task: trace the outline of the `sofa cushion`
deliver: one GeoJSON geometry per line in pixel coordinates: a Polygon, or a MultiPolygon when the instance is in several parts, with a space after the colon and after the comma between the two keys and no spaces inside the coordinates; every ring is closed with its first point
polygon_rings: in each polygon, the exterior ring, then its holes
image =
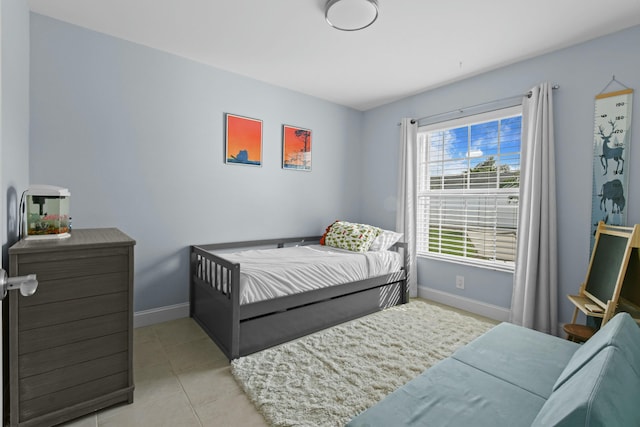
{"type": "Polygon", "coordinates": [[[551,394],[554,383],[580,345],[563,339],[509,323],[502,323],[455,352],[451,357],[538,395],[546,399],[551,394]]]}
{"type": "Polygon", "coordinates": [[[640,406],[637,399],[640,394],[640,378],[636,373],[621,350],[615,346],[608,346],[598,352],[554,391],[546,402],[533,422],[532,427],[537,426],[571,427],[578,426],[601,427],[620,426],[640,426],[640,406]]]}
{"type": "Polygon", "coordinates": [[[389,395],[379,403],[365,411],[351,421],[348,425],[352,427],[361,426],[466,426],[483,427],[508,426],[512,427],[525,426],[529,427],[545,401],[536,395],[451,358],[447,358],[437,363],[419,376],[389,395]]]}
{"type": "Polygon", "coordinates": [[[623,355],[627,360],[631,368],[635,370],[636,375],[640,375],[640,329],[631,316],[627,313],[622,312],[615,316],[608,322],[591,338],[582,345],[575,353],[563,371],[558,378],[553,388],[555,390],[558,388],[600,351],[609,346],[614,346],[620,349],[623,355]]]}

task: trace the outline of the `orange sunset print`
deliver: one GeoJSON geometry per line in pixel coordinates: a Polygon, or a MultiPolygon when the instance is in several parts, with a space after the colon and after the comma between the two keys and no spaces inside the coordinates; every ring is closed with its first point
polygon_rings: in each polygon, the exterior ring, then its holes
{"type": "Polygon", "coordinates": [[[290,169],[311,171],[311,130],[285,125],[283,125],[283,168],[290,169]]]}
{"type": "Polygon", "coordinates": [[[262,121],[245,117],[230,114],[226,114],[226,163],[241,164],[259,166],[262,164],[262,121]]]}

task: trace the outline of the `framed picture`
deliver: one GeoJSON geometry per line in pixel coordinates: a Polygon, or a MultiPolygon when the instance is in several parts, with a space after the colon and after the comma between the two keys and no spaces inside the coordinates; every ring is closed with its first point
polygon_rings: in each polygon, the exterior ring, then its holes
{"type": "Polygon", "coordinates": [[[230,164],[236,164],[258,166],[262,166],[262,122],[261,120],[225,113],[225,163],[230,164]]]}
{"type": "Polygon", "coordinates": [[[312,136],[311,130],[293,126],[283,125],[283,156],[282,165],[283,169],[287,169],[307,171],[311,171],[312,136]]]}

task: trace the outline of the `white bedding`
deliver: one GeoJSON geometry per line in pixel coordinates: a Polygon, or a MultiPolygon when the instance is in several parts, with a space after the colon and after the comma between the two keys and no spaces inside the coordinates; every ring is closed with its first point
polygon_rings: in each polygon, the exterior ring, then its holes
{"type": "Polygon", "coordinates": [[[246,304],[321,288],[365,279],[397,271],[402,268],[402,255],[394,251],[378,251],[358,253],[321,245],[304,246],[275,249],[261,249],[219,254],[227,260],[240,263],[240,304],[246,304]]]}

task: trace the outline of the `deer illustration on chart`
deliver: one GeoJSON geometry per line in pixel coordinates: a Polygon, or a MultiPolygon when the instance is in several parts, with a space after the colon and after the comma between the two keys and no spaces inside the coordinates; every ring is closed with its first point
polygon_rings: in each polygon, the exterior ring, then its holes
{"type": "Polygon", "coordinates": [[[610,147],[609,143],[614,133],[616,133],[615,122],[610,120],[609,123],[612,127],[611,131],[608,136],[605,135],[603,127],[599,124],[599,133],[602,139],[602,153],[600,156],[600,160],[604,170],[603,175],[606,175],[608,171],[608,162],[611,158],[617,162],[614,174],[622,174],[624,169],[624,159],[622,158],[623,146],[610,147]]]}

